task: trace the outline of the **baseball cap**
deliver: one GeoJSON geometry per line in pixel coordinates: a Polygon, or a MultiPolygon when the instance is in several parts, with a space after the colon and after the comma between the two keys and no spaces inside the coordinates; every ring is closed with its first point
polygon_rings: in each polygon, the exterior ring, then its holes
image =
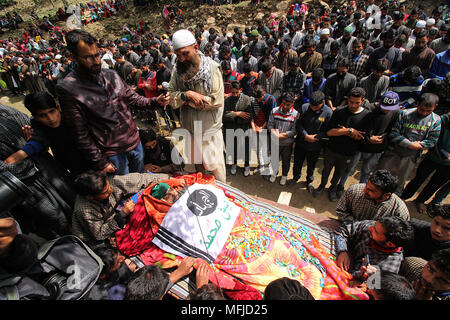
{"type": "Polygon", "coordinates": [[[387,91],[382,97],[380,101],[380,105],[381,109],[390,111],[399,109],[399,97],[397,93],[392,91],[387,91]]]}

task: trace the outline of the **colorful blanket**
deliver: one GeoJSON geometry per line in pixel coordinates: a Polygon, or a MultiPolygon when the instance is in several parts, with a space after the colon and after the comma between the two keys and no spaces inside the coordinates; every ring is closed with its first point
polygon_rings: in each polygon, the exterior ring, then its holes
{"type": "MultiPolygon", "coordinates": [[[[352,276],[337,266],[331,248],[329,233],[305,219],[283,212],[266,204],[255,201],[241,192],[226,185],[214,181],[214,177],[198,174],[165,181],[175,188],[184,181],[189,185],[196,183],[213,185],[223,190],[227,198],[240,208],[240,212],[221,251],[213,263],[210,281],[218,285],[234,299],[261,299],[265,288],[271,281],[283,277],[288,277],[300,281],[311,293],[315,299],[329,300],[344,299],[368,299],[367,295],[359,289],[347,286],[352,276]],[[245,292],[241,295],[233,295],[233,291],[245,292]]],[[[167,203],[151,197],[150,191],[154,184],[146,188],[139,197],[134,211],[127,226],[115,234],[119,249],[127,255],[138,255],[143,264],[157,264],[164,268],[172,268],[180,263],[181,257],[172,257],[151,242],[170,207],[167,203]]],[[[172,293],[181,298],[186,298],[192,284],[187,281],[172,288],[172,293]]]]}

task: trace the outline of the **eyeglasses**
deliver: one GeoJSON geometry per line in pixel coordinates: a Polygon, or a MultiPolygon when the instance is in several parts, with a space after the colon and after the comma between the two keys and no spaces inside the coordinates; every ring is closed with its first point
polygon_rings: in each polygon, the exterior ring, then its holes
{"type": "Polygon", "coordinates": [[[84,56],[80,56],[80,58],[84,59],[89,62],[91,63],[95,61],[96,59],[100,58],[101,54],[100,50],[99,52],[96,53],[96,54],[84,56]]]}

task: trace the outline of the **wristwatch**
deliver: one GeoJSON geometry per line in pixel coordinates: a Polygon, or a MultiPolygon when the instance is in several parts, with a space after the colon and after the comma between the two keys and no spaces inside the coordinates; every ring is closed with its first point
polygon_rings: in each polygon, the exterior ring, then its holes
{"type": "Polygon", "coordinates": [[[181,99],[186,102],[187,101],[187,97],[185,92],[182,92],[180,96],[181,99]]]}
{"type": "Polygon", "coordinates": [[[349,128],[349,130],[348,134],[351,135],[353,130],[352,128],[349,128]]]}

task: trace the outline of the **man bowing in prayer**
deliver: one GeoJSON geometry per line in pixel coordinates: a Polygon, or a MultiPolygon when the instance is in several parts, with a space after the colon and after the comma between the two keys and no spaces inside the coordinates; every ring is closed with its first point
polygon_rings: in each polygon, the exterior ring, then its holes
{"type": "Polygon", "coordinates": [[[210,58],[203,55],[199,48],[194,36],[190,31],[183,29],[173,33],[172,41],[177,60],[173,70],[169,87],[172,108],[180,108],[180,125],[190,133],[190,156],[187,160],[195,163],[196,171],[211,171],[217,180],[226,182],[226,172],[223,151],[222,118],[224,106],[224,87],[220,65],[210,58]]]}

